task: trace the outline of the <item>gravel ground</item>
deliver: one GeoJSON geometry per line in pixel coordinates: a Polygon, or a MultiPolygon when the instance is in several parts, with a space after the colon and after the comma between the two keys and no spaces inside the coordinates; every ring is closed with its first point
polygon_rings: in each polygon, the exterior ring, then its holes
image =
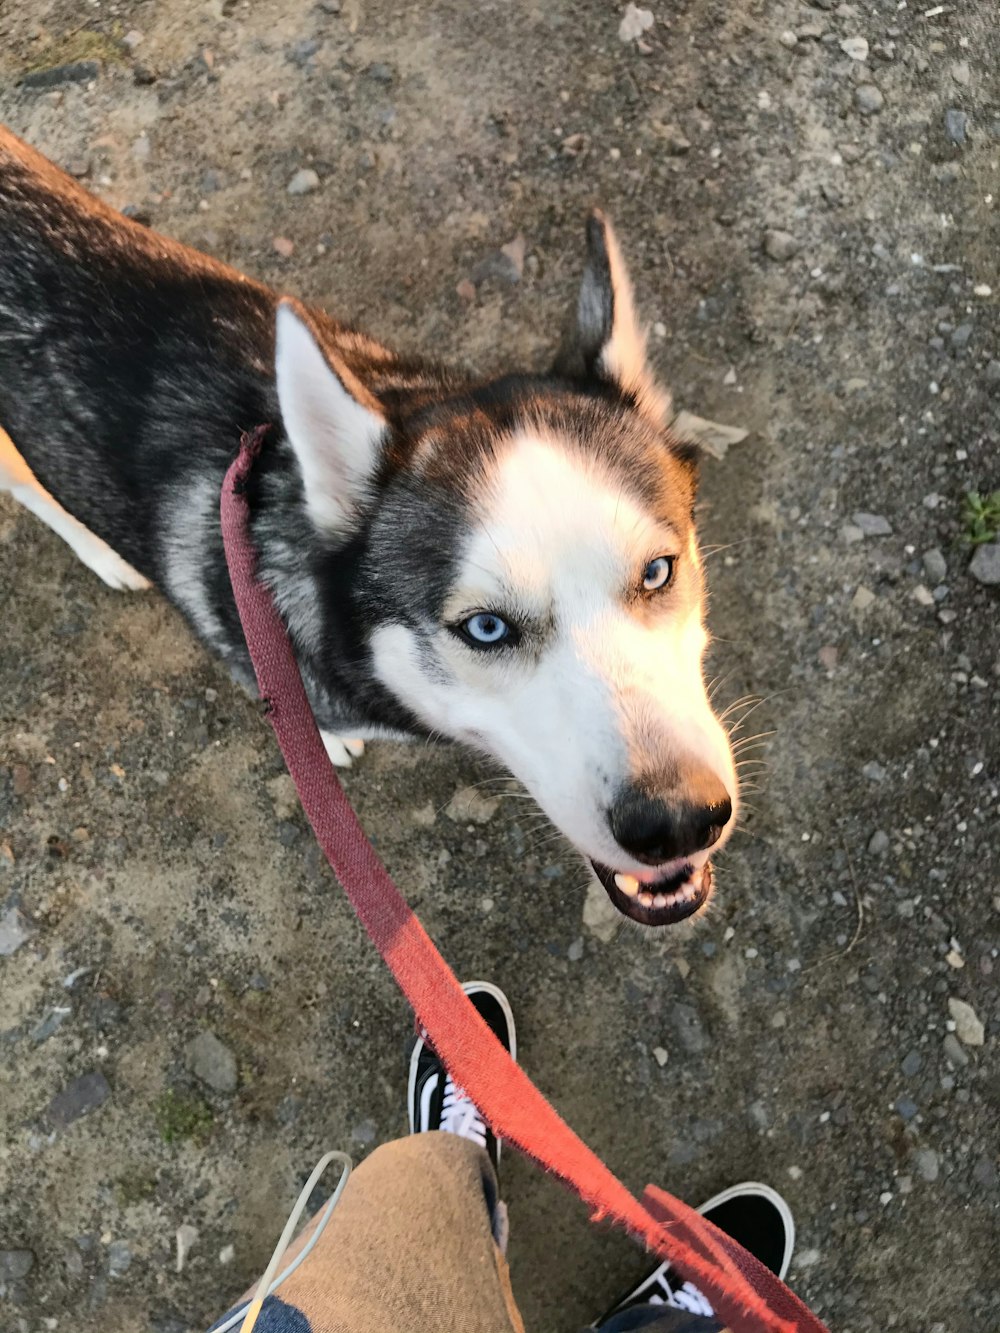
{"type": "MultiPolygon", "coordinates": [[[[1000,910],[1000,631],[997,548],[984,545],[970,570],[963,493],[1000,488],[1000,86],[995,5],[686,0],[654,7],[652,26],[623,42],[617,6],[554,0],[545,5],[241,0],[33,0],[0,10],[0,117],[114,204],[281,287],[319,301],[397,344],[478,365],[544,363],[573,295],[586,205],[600,199],[616,220],[653,333],[653,355],[682,407],[750,433],[704,469],[703,533],[710,544],[719,699],[762,695],[747,731],[773,732],[743,830],[722,859],[717,905],[706,921],[655,940],[584,915],[585,876],[503,781],[476,802],[455,795],[491,775],[457,750],[376,746],[347,783],[369,830],[459,974],[495,978],[515,1003],[524,1062],[586,1138],[636,1187],[654,1178],[694,1200],[737,1178],[760,1177],[785,1190],[800,1223],[792,1283],[842,1333],[1000,1328],[997,1270],[1000,910]]],[[[203,1327],[260,1269],[301,1182],[325,1147],[346,1146],[357,1158],[402,1130],[408,1013],[317,855],[263,721],[159,597],[110,594],[36,521],[0,499],[4,623],[0,659],[0,1327],[13,1333],[178,1333],[203,1327]]],[[[530,1330],[568,1330],[591,1317],[643,1263],[626,1241],[588,1227],[582,1209],[521,1161],[505,1162],[515,1282],[530,1330]]]]}

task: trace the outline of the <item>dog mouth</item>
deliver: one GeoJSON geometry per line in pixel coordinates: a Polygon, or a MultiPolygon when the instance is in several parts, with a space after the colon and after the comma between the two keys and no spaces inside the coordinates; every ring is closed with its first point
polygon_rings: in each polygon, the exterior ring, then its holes
{"type": "Polygon", "coordinates": [[[625,916],[644,926],[657,927],[672,925],[694,916],[702,910],[708,902],[714,889],[714,871],[710,861],[698,868],[688,863],[661,879],[650,882],[642,881],[630,874],[616,871],[591,859],[591,866],[616,908],[625,916]]]}

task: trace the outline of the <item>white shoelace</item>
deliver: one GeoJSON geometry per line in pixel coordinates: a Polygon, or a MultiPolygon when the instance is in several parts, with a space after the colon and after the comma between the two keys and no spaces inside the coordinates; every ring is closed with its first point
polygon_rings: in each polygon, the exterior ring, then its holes
{"type": "Polygon", "coordinates": [[[706,1317],[712,1317],[715,1311],[704,1294],[690,1282],[685,1282],[681,1288],[673,1288],[667,1276],[668,1265],[654,1276],[656,1281],[662,1287],[663,1295],[656,1291],[643,1296],[648,1305],[664,1305],[706,1317]]]}
{"type": "Polygon", "coordinates": [[[460,1088],[448,1076],[444,1089],[440,1127],[442,1131],[452,1133],[475,1142],[481,1147],[485,1148],[487,1140],[487,1128],[477,1108],[464,1091],[460,1088]]]}
{"type": "Polygon", "coordinates": [[[672,1291],[669,1303],[674,1307],[682,1309],[692,1313],[706,1317],[712,1317],[714,1313],[713,1308],[702,1292],[690,1282],[685,1282],[682,1288],[672,1291]]]}

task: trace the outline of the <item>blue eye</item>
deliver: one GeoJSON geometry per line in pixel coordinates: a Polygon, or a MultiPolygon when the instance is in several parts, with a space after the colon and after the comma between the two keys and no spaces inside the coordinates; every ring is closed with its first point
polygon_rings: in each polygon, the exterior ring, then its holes
{"type": "Polygon", "coordinates": [[[667,586],[672,579],[675,561],[675,557],[669,556],[660,556],[649,562],[644,572],[643,586],[646,591],[657,591],[667,586]]]}
{"type": "Polygon", "coordinates": [[[469,642],[478,647],[490,648],[516,641],[517,634],[506,621],[494,612],[487,611],[475,614],[457,626],[458,630],[469,642]]]}

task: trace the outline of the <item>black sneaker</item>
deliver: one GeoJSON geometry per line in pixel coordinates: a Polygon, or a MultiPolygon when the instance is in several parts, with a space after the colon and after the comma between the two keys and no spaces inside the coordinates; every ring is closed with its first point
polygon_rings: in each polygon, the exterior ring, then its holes
{"type": "MultiPolygon", "coordinates": [[[[420,1035],[411,1055],[408,1092],[410,1132],[444,1131],[454,1133],[474,1141],[486,1150],[495,1169],[500,1160],[500,1142],[488,1127],[474,1104],[453,1081],[425,1036],[420,1035]]],[[[508,999],[498,987],[486,982],[464,982],[463,989],[481,1016],[512,1057],[516,1059],[516,1036],[514,1019],[508,999]]]]}
{"type": "MultiPolygon", "coordinates": [[[[781,1279],[785,1277],[791,1262],[795,1238],[794,1221],[788,1205],[776,1191],[763,1184],[747,1182],[729,1188],[711,1199],[697,1210],[722,1231],[739,1243],[781,1279]]],[[[691,1283],[684,1281],[668,1261],[659,1266],[623,1297],[592,1327],[599,1328],[615,1315],[637,1306],[662,1305],[680,1309],[709,1318],[714,1314],[711,1304],[702,1292],[691,1283]]]]}

